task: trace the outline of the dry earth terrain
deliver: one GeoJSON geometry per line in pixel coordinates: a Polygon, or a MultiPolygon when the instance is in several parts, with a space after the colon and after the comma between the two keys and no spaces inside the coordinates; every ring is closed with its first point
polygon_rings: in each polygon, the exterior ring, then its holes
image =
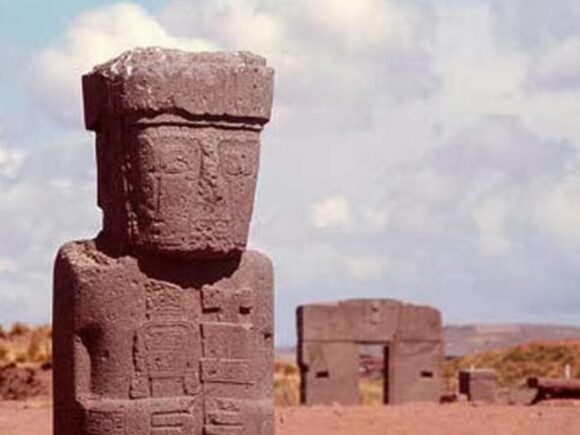
{"type": "MultiPolygon", "coordinates": [[[[512,406],[482,406],[476,407],[464,404],[440,405],[421,404],[392,407],[369,406],[353,407],[293,407],[277,408],[276,423],[276,435],[489,435],[578,435],[580,431],[580,408],[569,403],[565,406],[557,404],[530,407],[512,406]]],[[[5,435],[51,435],[51,408],[48,402],[6,402],[0,402],[0,434],[5,435]]]]}
{"type": "MultiPolygon", "coordinates": [[[[291,358],[278,358],[275,381],[277,410],[277,435],[556,435],[580,435],[580,405],[572,400],[546,402],[533,406],[474,406],[466,403],[438,404],[416,404],[392,407],[367,405],[379,402],[381,380],[369,375],[361,383],[361,402],[368,406],[349,407],[332,406],[324,407],[297,407],[299,378],[297,369],[291,358]]],[[[24,400],[0,400],[0,435],[52,435],[50,388],[51,379],[50,360],[50,327],[31,328],[18,323],[7,331],[0,330],[0,399],[28,399],[24,400]]],[[[504,390],[517,391],[522,379],[528,376],[561,376],[565,365],[572,367],[572,376],[580,379],[580,341],[535,341],[534,342],[501,350],[492,350],[447,360],[444,365],[449,392],[455,389],[454,381],[460,368],[469,367],[491,367],[498,370],[500,385],[504,390]]]]}

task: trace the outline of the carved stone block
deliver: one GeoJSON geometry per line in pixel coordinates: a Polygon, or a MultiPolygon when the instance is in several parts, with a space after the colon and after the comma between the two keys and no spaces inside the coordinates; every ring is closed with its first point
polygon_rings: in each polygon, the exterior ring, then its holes
{"type": "Polygon", "coordinates": [[[258,170],[260,131],[270,117],[273,72],[260,57],[247,53],[190,53],[152,48],[131,50],[83,77],[86,126],[97,135],[98,204],[103,209],[103,229],[96,240],[66,243],[57,254],[54,275],[53,339],[54,381],[54,435],[200,435],[207,434],[273,435],[273,267],[265,255],[245,250],[258,170]]]}
{"type": "Polygon", "coordinates": [[[135,49],[110,62],[99,66],[83,77],[85,120],[87,128],[97,133],[98,197],[104,216],[103,238],[118,245],[128,244],[143,252],[160,252],[174,256],[197,257],[222,256],[243,250],[246,245],[258,169],[261,128],[269,120],[272,102],[273,72],[264,59],[249,53],[188,53],[175,50],[135,49]]]}
{"type": "Polygon", "coordinates": [[[469,401],[490,404],[496,403],[497,399],[497,373],[491,369],[468,369],[459,371],[459,392],[466,395],[469,401]]]}

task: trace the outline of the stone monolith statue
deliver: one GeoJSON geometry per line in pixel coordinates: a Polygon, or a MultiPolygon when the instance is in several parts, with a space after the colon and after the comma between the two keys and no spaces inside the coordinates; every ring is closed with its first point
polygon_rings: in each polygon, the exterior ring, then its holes
{"type": "Polygon", "coordinates": [[[98,204],[103,213],[103,228],[95,240],[66,243],[57,254],[54,277],[54,435],[273,435],[273,273],[270,261],[263,254],[245,250],[253,204],[259,158],[260,132],[270,117],[273,88],[273,71],[262,58],[248,53],[193,53],[155,48],[131,50],[82,77],[86,128],[95,132],[98,181],[98,204]]]}

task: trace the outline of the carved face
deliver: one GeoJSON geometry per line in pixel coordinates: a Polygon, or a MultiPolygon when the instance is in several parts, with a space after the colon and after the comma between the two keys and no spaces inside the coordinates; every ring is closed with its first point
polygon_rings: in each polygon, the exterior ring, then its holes
{"type": "Polygon", "coordinates": [[[212,127],[201,128],[182,125],[156,125],[134,128],[131,139],[129,191],[134,216],[130,220],[134,243],[141,249],[179,255],[222,255],[245,248],[253,203],[258,164],[259,146],[258,133],[253,131],[216,129],[212,127]]]}

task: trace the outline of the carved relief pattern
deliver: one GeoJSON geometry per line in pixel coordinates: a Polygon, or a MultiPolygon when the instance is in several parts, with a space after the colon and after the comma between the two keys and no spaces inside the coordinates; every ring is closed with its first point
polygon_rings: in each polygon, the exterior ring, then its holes
{"type": "MultiPolygon", "coordinates": [[[[203,357],[201,361],[201,377],[204,384],[250,385],[254,384],[254,375],[252,371],[251,354],[253,348],[251,338],[252,325],[251,316],[254,305],[254,291],[250,288],[228,289],[207,285],[202,288],[202,310],[207,320],[201,324],[201,332],[203,348],[203,357]]],[[[244,415],[240,402],[234,399],[226,397],[206,397],[205,416],[205,434],[235,434],[243,432],[244,415]]]]}
{"type": "Polygon", "coordinates": [[[135,191],[132,202],[137,212],[136,237],[141,244],[153,244],[175,249],[182,248],[186,245],[200,249],[211,247],[226,251],[245,244],[252,202],[246,199],[253,196],[258,160],[258,141],[223,139],[223,132],[200,136],[192,127],[160,126],[135,129],[133,134],[132,149],[134,171],[127,181],[129,191],[135,191]]]}
{"type": "Polygon", "coordinates": [[[154,412],[151,416],[151,435],[189,435],[193,433],[194,422],[191,414],[185,410],[180,410],[176,411],[166,411],[154,412]]]}
{"type": "Polygon", "coordinates": [[[149,321],[145,322],[135,334],[134,353],[135,374],[131,386],[131,397],[135,398],[195,395],[200,392],[200,387],[197,366],[199,359],[199,331],[193,322],[183,320],[183,290],[177,287],[152,281],[147,290],[146,310],[149,321]]]}
{"type": "Polygon", "coordinates": [[[87,413],[87,435],[125,435],[125,416],[123,411],[96,411],[92,410],[87,413]]]}

